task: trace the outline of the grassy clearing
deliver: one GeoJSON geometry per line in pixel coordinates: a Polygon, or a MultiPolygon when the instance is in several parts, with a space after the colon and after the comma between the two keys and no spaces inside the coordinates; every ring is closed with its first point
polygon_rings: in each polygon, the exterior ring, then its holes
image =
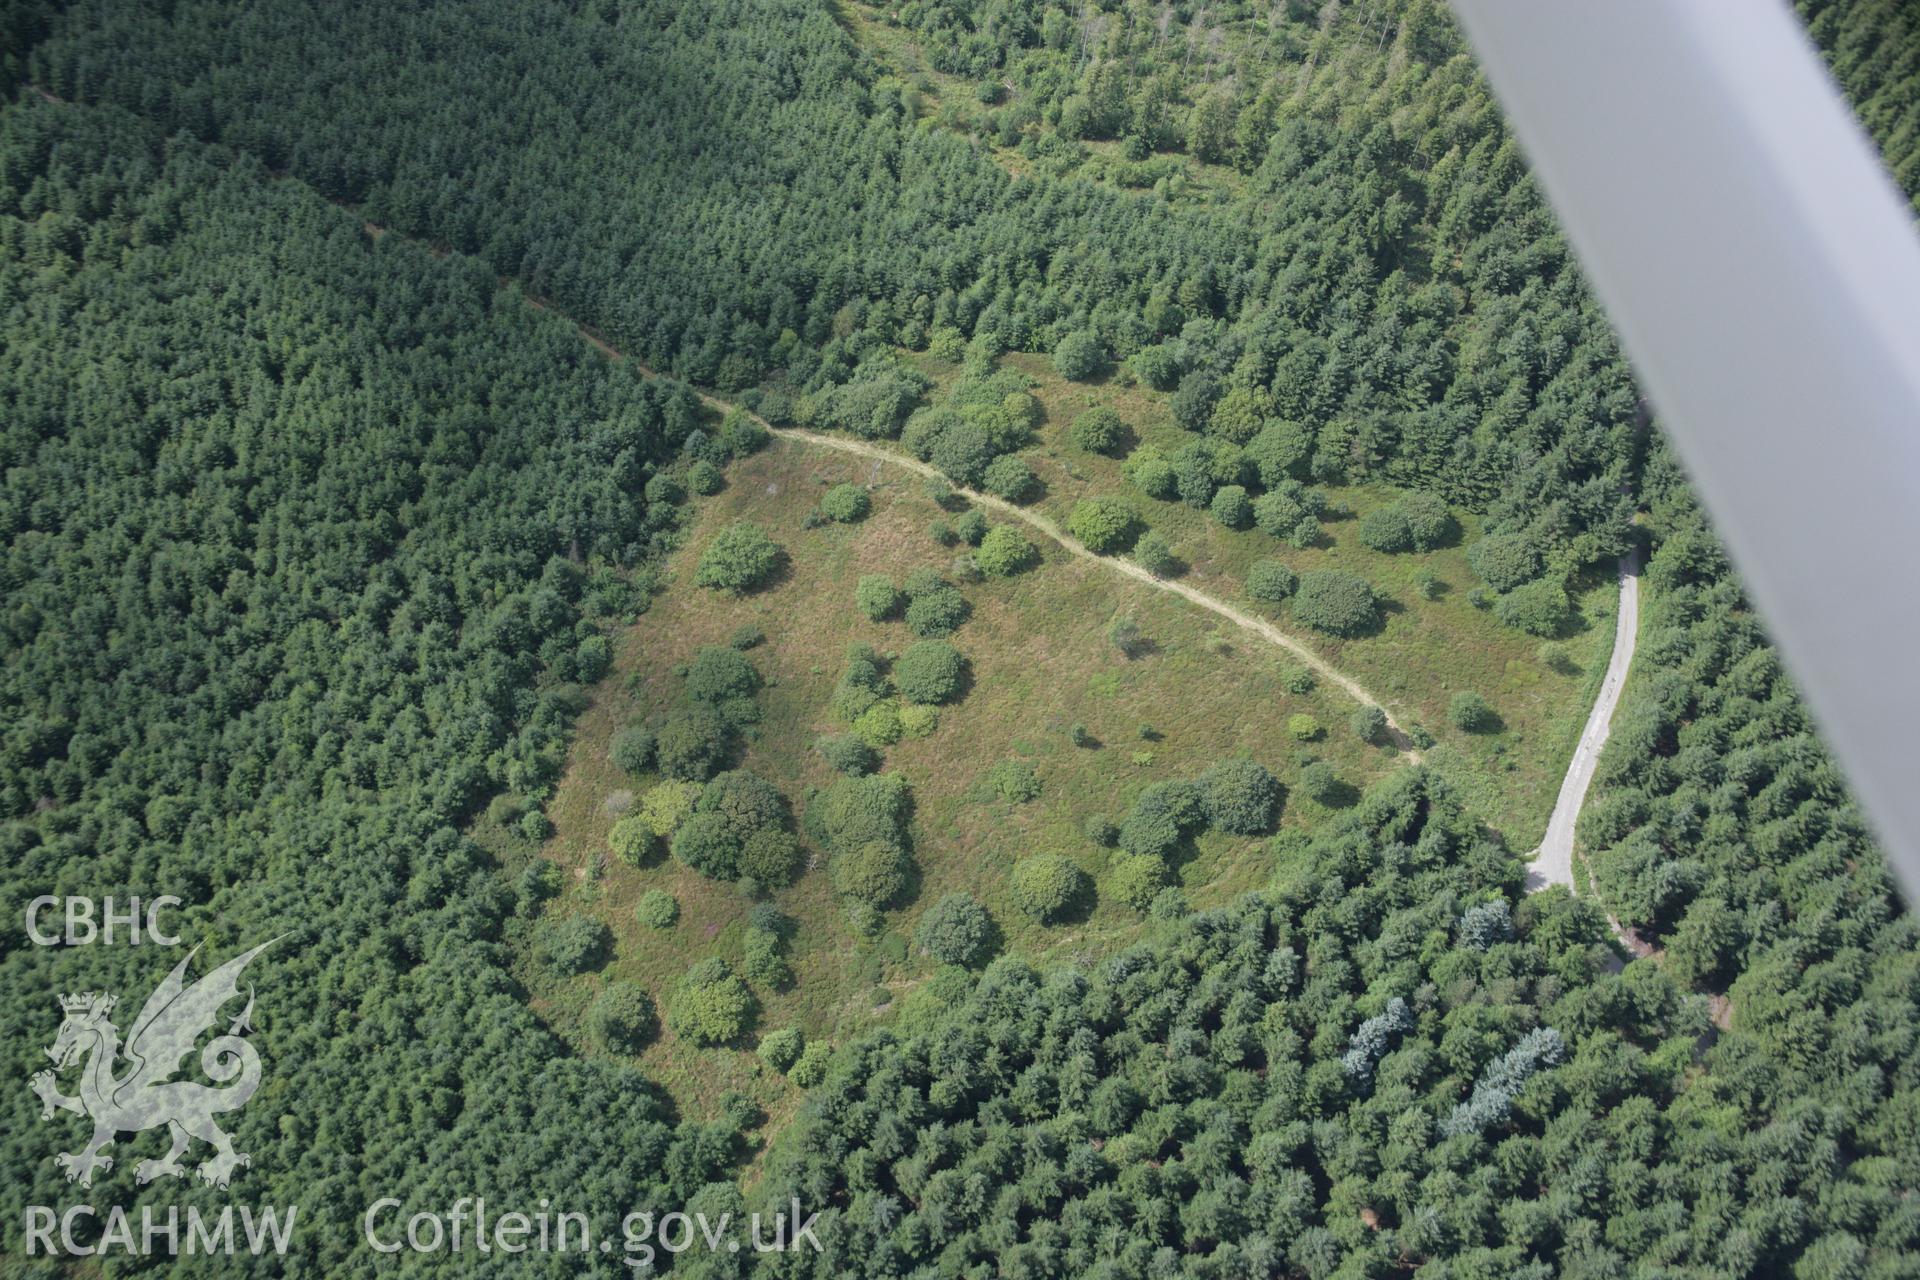
{"type": "MultiPolygon", "coordinates": [[[[1540,660],[1540,640],[1514,631],[1467,600],[1479,581],[1467,564],[1465,549],[1479,534],[1479,518],[1458,512],[1463,533],[1455,545],[1427,554],[1384,554],[1363,546],[1356,535],[1357,517],[1392,501],[1396,491],[1381,485],[1329,487],[1330,496],[1354,510],[1356,519],[1327,523],[1323,543],[1303,552],[1255,530],[1230,531],[1199,509],[1149,498],[1122,479],[1119,460],[1082,453],[1067,442],[1067,430],[1077,415],[1098,404],[1114,409],[1139,440],[1172,450],[1189,438],[1172,420],[1163,395],[1116,378],[1097,384],[1070,383],[1056,376],[1046,358],[1015,353],[1002,362],[1027,374],[1046,413],[1038,444],[1024,455],[1048,488],[1038,506],[1060,520],[1078,498],[1098,493],[1120,496],[1169,539],[1187,568],[1182,580],[1249,609],[1263,610],[1408,719],[1424,725],[1438,741],[1427,757],[1465,791],[1474,809],[1518,850],[1530,849],[1540,838],[1610,648],[1617,592],[1611,572],[1597,570],[1576,585],[1577,630],[1562,642],[1571,664],[1557,671],[1540,660]],[[1292,624],[1285,609],[1255,605],[1241,591],[1246,569],[1256,558],[1278,558],[1297,571],[1328,566],[1363,575],[1392,602],[1384,629],[1374,636],[1342,641],[1292,624]],[[1477,691],[1493,705],[1506,727],[1493,734],[1466,734],[1447,721],[1447,703],[1459,691],[1477,691]],[[1426,600],[1414,584],[1424,569],[1446,584],[1438,600],[1426,600]]],[[[935,397],[958,377],[958,368],[921,354],[910,357],[938,386],[935,397]]]]}
{"type": "MultiPolygon", "coordinates": [[[[1023,93],[1005,73],[996,76],[1003,96],[992,107],[982,103],[977,96],[978,82],[935,69],[911,30],[889,21],[886,9],[854,0],[837,0],[831,10],[844,29],[886,71],[913,88],[921,122],[955,131],[983,146],[987,155],[1012,177],[1024,176],[1035,164],[1018,146],[1002,146],[987,125],[992,113],[1012,107],[1023,93]]],[[[1245,195],[1248,177],[1230,166],[1206,162],[1185,153],[1162,153],[1158,159],[1171,161],[1168,181],[1155,189],[1161,199],[1204,204],[1245,195]]],[[[1125,149],[1119,139],[1081,140],[1073,144],[1097,163],[1076,167],[1068,177],[1145,195],[1141,187],[1123,187],[1104,176],[1098,161],[1119,161],[1125,149]]]]}
{"type": "MultiPolygon", "coordinates": [[[[1294,665],[1285,654],[1170,596],[1044,545],[1042,565],[1018,578],[961,585],[973,615],[952,639],[972,664],[972,689],[927,738],[890,747],[886,764],[914,785],[917,892],[873,942],[851,932],[818,865],[775,901],[797,924],[790,957],[799,982],[787,993],[761,992],[763,1030],[792,1025],[839,1041],[891,1016],[901,996],[935,969],[909,945],[916,918],[944,894],[965,889],[983,900],[1003,928],[1006,950],[1031,958],[1093,958],[1132,941],[1149,926],[1137,912],[1102,900],[1081,918],[1047,928],[1024,918],[1008,899],[1008,875],[1016,859],[1035,852],[1061,852],[1099,883],[1108,857],[1083,834],[1089,816],[1120,817],[1136,792],[1153,780],[1193,777],[1215,761],[1246,753],[1291,784],[1309,754],[1331,761],[1341,779],[1359,789],[1397,765],[1393,752],[1360,744],[1345,727],[1353,704],[1336,690],[1286,693],[1282,677],[1294,665]],[[1017,807],[983,794],[982,778],[993,763],[1011,757],[1031,763],[1043,783],[1039,799],[1017,807]],[[1105,639],[1106,624],[1120,612],[1135,617],[1155,651],[1130,662],[1105,639]],[[1300,745],[1286,734],[1286,718],[1304,711],[1328,728],[1322,741],[1300,745]],[[1069,730],[1084,724],[1093,744],[1075,747],[1069,730]]],[[[662,714],[679,691],[675,669],[705,644],[724,644],[741,624],[756,623],[769,638],[748,654],[768,682],[759,699],[765,717],[742,762],[773,781],[800,809],[806,790],[834,776],[810,745],[819,733],[838,730],[829,703],[850,643],[898,653],[912,638],[900,622],[871,623],[851,605],[857,576],[948,566],[955,555],[925,531],[942,513],[902,471],[777,440],[768,451],[730,469],[727,489],[705,501],[684,548],[668,566],[673,583],[619,640],[614,672],[593,691],[550,814],[557,831],[543,852],[570,870],[572,889],[548,910],[598,914],[616,933],[614,960],[600,973],[562,981],[528,972],[536,1004],[562,1033],[576,1039],[583,1010],[606,980],[638,980],[663,1004],[686,967],[711,954],[737,962],[750,902],[670,859],[638,871],[610,859],[603,880],[590,882],[586,869],[621,809],[656,780],[625,776],[607,755],[614,735],[628,723],[662,714]],[[789,552],[790,570],[773,588],[733,600],[692,586],[692,565],[712,531],[738,517],[760,522],[789,552]],[[802,526],[829,483],[874,484],[874,513],[860,525],[802,526]],[[652,887],[674,893],[682,907],[676,927],[655,931],[635,921],[635,904],[652,887]]],[[[748,1049],[698,1050],[664,1033],[639,1060],[694,1115],[710,1114],[730,1088],[750,1093],[778,1119],[798,1092],[761,1067],[748,1049]]],[[[1177,873],[1195,906],[1219,903],[1268,881],[1272,866],[1265,840],[1206,833],[1183,852],[1177,873]]],[[[1329,812],[1290,787],[1281,826],[1309,828],[1329,812]]]]}

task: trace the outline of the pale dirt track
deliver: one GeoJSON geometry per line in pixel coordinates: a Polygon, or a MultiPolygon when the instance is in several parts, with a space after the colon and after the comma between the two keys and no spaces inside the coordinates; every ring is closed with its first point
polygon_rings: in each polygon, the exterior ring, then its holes
{"type": "MultiPolygon", "coordinates": [[[[1603,681],[1560,788],[1542,845],[1534,852],[1526,884],[1530,893],[1558,883],[1573,893],[1572,854],[1578,820],[1627,677],[1637,640],[1639,565],[1636,550],[1619,561],[1620,592],[1615,641],[1603,681]]],[[[957,486],[953,490],[976,504],[1022,522],[1073,554],[1132,580],[1181,597],[1284,650],[1363,705],[1381,708],[1394,742],[1408,761],[1421,761],[1402,726],[1378,699],[1303,643],[1268,622],[1190,585],[1156,577],[1132,561],[1095,554],[1046,516],[985,493],[957,486]]],[[[797,428],[777,427],[750,413],[773,436],[866,458],[930,478],[947,480],[936,467],[870,441],[797,428]]],[[[695,389],[702,402],[724,414],[737,409],[732,403],[695,389]]],[[[613,358],[627,358],[583,325],[582,334],[613,358]]],[[[1616,921],[1615,933],[1625,933],[1616,921]]],[[[639,364],[651,377],[655,372],[639,364]]]]}
{"type": "MultiPolygon", "coordinates": [[[[1615,642],[1601,687],[1565,775],[1541,846],[1531,855],[1526,891],[1537,892],[1557,883],[1573,894],[1572,855],[1578,820],[1626,680],[1637,638],[1639,563],[1637,549],[1619,561],[1620,592],[1615,642]]],[[[1094,554],[1047,517],[991,495],[955,486],[969,500],[1025,523],[1071,553],[1154,588],[1178,595],[1299,658],[1305,665],[1364,705],[1379,707],[1386,717],[1393,743],[1410,763],[1422,761],[1402,726],[1377,698],[1304,644],[1265,621],[1190,585],[1155,577],[1131,561],[1094,554]]],[[[747,415],[775,436],[866,458],[944,481],[946,477],[931,465],[866,440],[776,426],[751,413],[747,415]]],[[[573,321],[585,338],[612,359],[630,359],[590,328],[573,321]]],[[[1608,922],[1633,955],[1646,954],[1646,945],[1608,913],[1608,922]]],[[[724,414],[736,410],[732,403],[693,387],[701,402],[724,414]]],[[[639,360],[633,362],[649,376],[660,376],[639,360]]],[[[531,297],[532,305],[546,309],[544,301],[531,297]]]]}
{"type": "Polygon", "coordinates": [[[1561,786],[1541,847],[1536,851],[1526,883],[1531,892],[1558,883],[1573,892],[1572,858],[1578,817],[1594,775],[1598,759],[1610,731],[1610,723],[1625,684],[1637,640],[1639,568],[1637,552],[1629,552],[1619,563],[1620,591],[1615,640],[1605,676],[1561,786]]]}
{"type": "MultiPolygon", "coordinates": [[[[1380,707],[1396,735],[1403,731],[1390,712],[1360,684],[1339,671],[1307,646],[1265,621],[1189,585],[1157,577],[1130,560],[1098,555],[1070,536],[1049,517],[988,494],[956,486],[955,491],[977,505],[1021,521],[1075,555],[1154,588],[1178,595],[1291,653],[1322,678],[1334,684],[1363,705],[1380,707]]],[[[867,441],[827,435],[801,429],[767,427],[778,436],[885,461],[930,478],[944,479],[944,475],[931,465],[867,441]]]]}
{"type": "MultiPolygon", "coordinates": [[[[1314,672],[1363,705],[1380,708],[1387,719],[1389,732],[1404,756],[1416,762],[1421,758],[1392,712],[1359,683],[1338,670],[1311,649],[1266,621],[1186,584],[1157,577],[1130,560],[1096,554],[1066,532],[1052,518],[992,495],[956,485],[953,490],[974,504],[1022,522],[1072,554],[1151,587],[1180,596],[1289,652],[1314,672]]],[[[936,467],[905,454],[859,438],[824,434],[804,429],[775,426],[754,415],[749,415],[774,436],[876,460],[931,479],[948,480],[936,467]]],[[[696,389],[700,400],[724,414],[737,406],[696,389]]],[[[595,339],[604,350],[613,350],[595,339]]]]}

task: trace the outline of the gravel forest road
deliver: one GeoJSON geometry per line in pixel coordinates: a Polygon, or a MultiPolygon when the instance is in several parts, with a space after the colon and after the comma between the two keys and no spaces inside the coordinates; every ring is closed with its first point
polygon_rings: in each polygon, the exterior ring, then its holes
{"type": "Polygon", "coordinates": [[[1639,569],[1637,550],[1622,557],[1619,566],[1620,591],[1615,640],[1605,676],[1556,799],[1543,842],[1534,855],[1526,886],[1531,892],[1555,884],[1563,885],[1573,892],[1572,859],[1576,825],[1628,673],[1637,640],[1639,569]]]}

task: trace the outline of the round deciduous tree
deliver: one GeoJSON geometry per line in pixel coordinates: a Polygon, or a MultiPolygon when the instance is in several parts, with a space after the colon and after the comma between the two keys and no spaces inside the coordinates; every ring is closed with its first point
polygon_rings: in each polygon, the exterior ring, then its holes
{"type": "Polygon", "coordinates": [[[964,679],[964,660],[953,646],[942,640],[923,640],[909,647],[894,664],[893,679],[902,696],[914,703],[930,705],[946,702],[959,692],[964,679]]]}
{"type": "Polygon", "coordinates": [[[945,636],[957,629],[968,616],[969,608],[965,600],[958,591],[949,585],[944,584],[938,589],[925,591],[912,596],[905,613],[906,626],[915,635],[923,638],[945,636]]]}
{"type": "Polygon", "coordinates": [[[1075,419],[1069,433],[1070,442],[1077,448],[1089,453],[1112,455],[1125,439],[1125,425],[1114,411],[1105,407],[1097,407],[1088,410],[1075,419]]]}
{"type": "Polygon", "coordinates": [[[863,712],[853,723],[853,733],[860,740],[873,748],[878,749],[893,745],[903,736],[904,728],[900,719],[898,704],[890,700],[877,702],[863,712]]]}
{"type": "Polygon", "coordinates": [[[1001,577],[1014,576],[1038,562],[1038,552],[1032,543],[1015,528],[1002,525],[987,531],[974,555],[974,561],[983,573],[1001,577]]]}
{"type": "Polygon", "coordinates": [[[870,620],[881,621],[895,613],[900,607],[902,600],[901,594],[886,575],[873,574],[860,577],[856,585],[855,594],[855,604],[870,620]]]}
{"type": "Polygon", "coordinates": [[[874,840],[834,856],[830,863],[830,879],[837,892],[880,910],[886,908],[906,887],[909,869],[908,858],[899,847],[887,841],[874,840]]]}
{"type": "Polygon", "coordinates": [[[667,839],[692,812],[702,790],[700,784],[684,781],[669,781],[656,786],[642,796],[636,815],[646,823],[656,837],[667,839]]]}
{"type": "Polygon", "coordinates": [[[825,1080],[832,1051],[830,1045],[823,1041],[814,1041],[806,1044],[800,1056],[787,1073],[788,1079],[797,1086],[803,1088],[812,1088],[825,1080]]]}
{"type": "Polygon", "coordinates": [[[610,984],[593,1003],[588,1016],[588,1023],[593,1039],[605,1051],[628,1054],[637,1053],[653,1036],[657,1028],[657,1015],[652,997],[637,983],[617,981],[610,984]]]}
{"type": "Polygon", "coordinates": [[[1023,911],[1044,923],[1056,919],[1069,908],[1082,891],[1085,876],[1074,864],[1058,854],[1040,854],[1023,859],[1014,866],[1011,877],[1011,892],[1016,903],[1023,911]]]}
{"type": "Polygon", "coordinates": [[[750,877],[759,885],[767,889],[783,888],[794,880],[802,866],[803,852],[796,838],[789,832],[776,827],[764,827],[748,837],[743,844],[739,856],[739,868],[741,875],[750,877]]]}
{"type": "Polygon", "coordinates": [[[695,580],[698,585],[712,589],[739,592],[761,585],[771,578],[780,561],[781,550],[760,528],[747,522],[735,522],[724,527],[706,547],[697,566],[695,580]]]}
{"type": "Polygon", "coordinates": [[[1178,564],[1169,540],[1157,530],[1150,529],[1135,542],[1132,554],[1136,563],[1156,577],[1165,577],[1171,575],[1178,564]]]}
{"type": "Polygon", "coordinates": [[[1053,361],[1056,372],[1064,379],[1079,381],[1095,376],[1105,368],[1108,355],[1098,337],[1089,331],[1077,330],[1062,337],[1053,352],[1053,361]]]}
{"type": "Polygon", "coordinates": [[[1068,516],[1067,525],[1068,532],[1096,554],[1112,554],[1124,551],[1132,544],[1140,531],[1139,521],[1130,508],[1117,499],[1109,497],[1093,497],[1077,502],[1068,516]]]}
{"type": "Polygon", "coordinates": [[[669,473],[661,472],[650,477],[644,486],[643,495],[647,503],[652,506],[677,504],[685,498],[686,492],[679,480],[669,473]]]}
{"type": "Polygon", "coordinates": [[[1497,592],[1510,592],[1539,573],[1543,563],[1531,540],[1520,533],[1498,533],[1484,536],[1468,547],[1467,556],[1471,567],[1497,592]]]}
{"type": "Polygon", "coordinates": [[[903,851],[907,845],[907,820],[911,805],[911,790],[904,779],[895,774],[879,774],[866,777],[838,779],[810,802],[805,825],[809,834],[837,853],[852,851],[873,840],[882,840],[903,851]]]}
{"type": "Polygon", "coordinates": [[[1283,492],[1268,492],[1255,499],[1252,505],[1253,522],[1261,531],[1275,538],[1286,539],[1302,521],[1312,518],[1310,512],[1290,494],[1283,492]]]}
{"type": "Polygon", "coordinates": [[[661,727],[656,744],[656,758],[660,772],[671,778],[695,782],[705,779],[724,758],[728,749],[728,734],[726,726],[719,713],[709,706],[696,704],[680,710],[661,727]]]}
{"type": "Polygon", "coordinates": [[[1317,803],[1328,804],[1338,796],[1341,787],[1332,765],[1325,761],[1314,761],[1304,766],[1300,772],[1299,785],[1308,797],[1317,803]]]}
{"type": "Polygon", "coordinates": [[[642,895],[636,909],[636,916],[640,923],[654,929],[670,928],[676,923],[679,915],[679,904],[671,894],[659,889],[651,889],[642,895]]]}
{"type": "Polygon", "coordinates": [[[1126,816],[1118,829],[1117,839],[1120,848],[1130,854],[1160,857],[1172,851],[1179,842],[1181,835],[1180,825],[1171,814],[1163,810],[1136,808],[1126,816]]]}
{"type": "Polygon", "coordinates": [[[823,513],[835,522],[850,523],[864,519],[870,510],[870,497],[864,488],[850,483],[842,483],[831,487],[822,497],[820,506],[823,513]]]}
{"type": "Polygon", "coordinates": [[[701,1046],[715,1046],[730,1043],[744,1035],[751,1023],[755,1010],[754,998],[745,983],[718,957],[698,962],[682,979],[669,1005],[667,1022],[676,1036],[701,1046]]]}
{"type": "Polygon", "coordinates": [[[985,469],[981,483],[985,491],[1009,502],[1020,503],[1032,497],[1039,486],[1037,478],[1024,460],[1009,454],[994,459],[985,469]]]}
{"type": "Polygon", "coordinates": [[[1166,864],[1158,857],[1147,855],[1129,855],[1117,859],[1108,874],[1104,895],[1138,911],[1145,911],[1169,881],[1166,864]]]}
{"type": "Polygon", "coordinates": [[[1480,694],[1469,691],[1462,691],[1454,695],[1450,701],[1448,711],[1449,719],[1457,728],[1470,733],[1489,732],[1498,726],[1499,718],[1493,709],[1480,694]]]}
{"type": "Polygon", "coordinates": [[[1027,390],[1013,390],[1002,397],[999,407],[1006,427],[993,429],[996,446],[1001,452],[1008,452],[1030,439],[1032,430],[1044,420],[1044,411],[1038,399],[1027,390]]]}
{"type": "Polygon", "coordinates": [[[673,837],[672,848],[674,856],[686,865],[712,879],[730,882],[738,876],[741,837],[734,832],[721,814],[707,812],[696,812],[682,824],[673,837]]]}
{"type": "Polygon", "coordinates": [[[1144,634],[1135,619],[1130,616],[1123,615],[1113,619],[1109,624],[1106,632],[1109,642],[1128,659],[1131,660],[1151,651],[1151,642],[1144,634]]]}
{"type": "Polygon", "coordinates": [[[942,898],[922,916],[915,930],[915,941],[920,950],[943,963],[971,966],[986,958],[994,938],[994,924],[986,908],[968,893],[954,893],[942,898]]]}
{"type": "Polygon", "coordinates": [[[870,773],[878,766],[879,756],[875,749],[860,738],[852,735],[827,735],[816,739],[815,745],[830,766],[842,773],[857,777],[870,773]]]}
{"type": "Polygon", "coordinates": [[[631,867],[640,867],[650,860],[658,839],[644,818],[637,816],[626,816],[614,822],[608,834],[608,847],[622,863],[631,867]]]}
{"type": "Polygon", "coordinates": [[[1015,804],[1030,803],[1041,794],[1042,786],[1037,774],[1031,765],[1019,760],[1002,760],[993,765],[987,772],[984,779],[994,793],[1007,802],[1015,804]]]}
{"type": "Polygon", "coordinates": [[[1379,600],[1371,584],[1353,573],[1335,569],[1313,569],[1302,575],[1293,599],[1293,616],[1315,629],[1337,636],[1352,636],[1362,634],[1378,626],[1380,619],[1379,600]]]}
{"type": "Polygon", "coordinates": [[[720,774],[707,784],[698,802],[696,815],[714,814],[720,816],[736,840],[743,841],[760,829],[771,826],[785,826],[786,808],[783,799],[771,783],[750,770],[737,769],[720,774]]]}
{"type": "Polygon", "coordinates": [[[1548,577],[1522,584],[1500,598],[1495,605],[1496,616],[1505,624],[1535,636],[1550,637],[1560,634],[1571,621],[1572,609],[1567,593],[1559,583],[1548,577]]]}
{"type": "Polygon", "coordinates": [[[797,1028],[785,1028],[767,1033],[763,1036],[757,1049],[757,1055],[775,1071],[785,1074],[800,1057],[805,1044],[803,1033],[797,1028]]]}
{"type": "Polygon", "coordinates": [[[1182,374],[1181,358],[1172,344],[1163,343],[1143,348],[1133,354],[1128,363],[1141,382],[1158,391],[1171,391],[1177,386],[1182,374]]]}
{"type": "Polygon", "coordinates": [[[605,959],[611,947],[611,934],[606,924],[599,920],[584,916],[575,916],[562,921],[548,923],[538,936],[535,951],[556,974],[574,975],[596,967],[605,959]]]}
{"type": "Polygon", "coordinates": [[[1220,384],[1212,374],[1202,371],[1193,371],[1182,377],[1170,403],[1170,407],[1177,422],[1190,431],[1201,432],[1209,425],[1213,408],[1220,394],[1220,384]]]}
{"type": "Polygon", "coordinates": [[[986,468],[995,455],[992,442],[985,430],[970,423],[960,422],[950,426],[939,435],[930,452],[930,461],[957,484],[972,487],[979,484],[986,468]]]}
{"type": "Polygon", "coordinates": [[[1414,544],[1413,530],[1406,514],[1398,505],[1390,505],[1370,512],[1359,521],[1358,536],[1363,544],[1377,551],[1395,553],[1410,550],[1414,544]]]}
{"type": "Polygon", "coordinates": [[[1254,599],[1270,603],[1278,603],[1289,597],[1298,587],[1298,576],[1281,561],[1269,558],[1254,561],[1248,570],[1246,581],[1246,593],[1254,599]]]}
{"type": "Polygon", "coordinates": [[[1161,500],[1171,500],[1178,495],[1178,478],[1170,462],[1155,445],[1143,445],[1133,451],[1122,465],[1122,476],[1150,497],[1161,500]]]}
{"type": "Polygon", "coordinates": [[[1272,422],[1265,426],[1246,446],[1246,458],[1256,467],[1261,485],[1272,491],[1289,478],[1305,479],[1308,460],[1312,452],[1312,439],[1298,424],[1287,422],[1272,422]]]}
{"type": "Polygon", "coordinates": [[[758,673],[746,657],[733,648],[711,645],[701,647],[687,668],[686,691],[689,697],[699,702],[719,704],[735,698],[749,697],[758,689],[760,682],[758,673]]]}
{"type": "Polygon", "coordinates": [[[764,928],[749,927],[744,936],[741,969],[748,980],[764,988],[775,990],[785,990],[793,984],[794,975],[784,953],[784,944],[778,933],[764,928]]]}
{"type": "Polygon", "coordinates": [[[1417,492],[1406,495],[1399,504],[1406,519],[1415,549],[1422,552],[1432,551],[1451,542],[1459,532],[1459,525],[1442,499],[1435,494],[1417,492]]]}
{"type": "Polygon", "coordinates": [[[1239,759],[1216,763],[1203,773],[1199,779],[1207,820],[1218,830],[1241,835],[1261,834],[1271,829],[1276,816],[1280,797],[1279,783],[1268,770],[1253,761],[1239,759]]]}
{"type": "Polygon", "coordinates": [[[1244,486],[1229,484],[1216,489],[1210,504],[1211,514],[1226,528],[1238,530],[1248,528],[1253,522],[1252,505],[1244,486]]]}
{"type": "Polygon", "coordinates": [[[1377,706],[1364,706],[1354,712],[1350,720],[1350,726],[1356,737],[1369,744],[1377,744],[1385,740],[1388,727],[1387,717],[1383,709],[1377,706]]]}
{"type": "Polygon", "coordinates": [[[611,755],[616,766],[629,773],[641,773],[653,763],[655,744],[654,736],[644,728],[635,726],[622,730],[613,741],[611,755]]]}
{"type": "Polygon", "coordinates": [[[1244,445],[1254,438],[1266,424],[1273,411],[1272,395],[1263,387],[1236,387],[1226,392],[1216,403],[1208,421],[1208,432],[1238,445],[1244,445]]]}

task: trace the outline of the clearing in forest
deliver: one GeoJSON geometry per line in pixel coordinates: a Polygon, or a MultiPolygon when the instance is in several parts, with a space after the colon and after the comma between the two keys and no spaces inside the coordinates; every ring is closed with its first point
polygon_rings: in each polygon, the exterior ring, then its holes
{"type": "MultiPolygon", "coordinates": [[[[737,762],[770,780],[799,812],[836,775],[812,744],[822,734],[846,734],[831,705],[852,644],[896,656],[915,640],[902,620],[870,621],[853,603],[860,576],[937,569],[959,588],[971,612],[949,639],[970,666],[965,696],[940,708],[933,733],[884,748],[884,768],[912,784],[915,883],[875,938],[858,935],[834,897],[821,849],[795,884],[770,898],[792,924],[789,959],[797,980],[787,992],[757,989],[760,1032],[793,1025],[838,1042],[890,1016],[900,997],[939,968],[911,942],[918,917],[944,895],[965,890],[987,906],[1003,933],[1003,950],[1035,961],[1102,957],[1144,935],[1150,919],[1104,892],[1112,852],[1088,837],[1088,819],[1120,820],[1139,791],[1157,781],[1194,779],[1215,762],[1245,756],[1272,770],[1285,788],[1280,831],[1308,829],[1402,762],[1392,748],[1361,743],[1347,726],[1354,702],[1322,681],[1303,694],[1296,659],[1187,602],[1032,536],[1041,562],[1019,576],[966,581],[954,565],[968,548],[941,546],[928,526],[964,518],[930,500],[919,477],[887,465],[778,438],[763,452],[728,468],[726,488],[704,500],[652,609],[618,636],[614,669],[594,690],[549,814],[557,831],[542,851],[570,873],[549,915],[594,914],[614,931],[613,959],[599,972],[562,980],[529,965],[533,994],[562,1033],[576,1034],[592,997],[610,980],[638,981],[663,1007],[689,965],[715,955],[738,967],[752,904],[735,886],[707,879],[669,855],[638,869],[607,856],[599,881],[588,875],[614,821],[661,779],[625,773],[610,758],[612,740],[631,723],[659,723],[679,697],[685,667],[704,646],[726,646],[745,625],[766,635],[744,653],[765,682],[757,697],[761,718],[737,762]],[[765,529],[786,551],[786,568],[770,586],[735,598],[694,586],[694,565],[718,529],[743,518],[765,529]],[[1018,858],[1056,852],[1076,864],[1094,887],[1090,906],[1049,925],[1028,918],[1012,900],[1008,878],[1018,858]],[[860,523],[808,523],[828,487],[845,482],[871,486],[872,512],[860,523]],[[995,793],[988,773],[1003,761],[1029,766],[1040,792],[1019,804],[995,793]],[[651,888],[670,892],[681,904],[677,924],[662,931],[636,921],[637,902],[651,888]],[[1128,658],[1108,638],[1115,617],[1132,617],[1146,643],[1128,658]],[[1312,800],[1300,774],[1318,760],[1339,783],[1312,800]],[[1312,716],[1322,731],[1303,742],[1288,730],[1293,716],[1312,716]]],[[[745,1048],[698,1049],[664,1031],[639,1057],[647,1072],[700,1112],[735,1088],[776,1109],[794,1092],[745,1048]]],[[[1268,883],[1277,861],[1271,838],[1206,831],[1182,843],[1170,860],[1191,904],[1210,907],[1268,883]]]]}

